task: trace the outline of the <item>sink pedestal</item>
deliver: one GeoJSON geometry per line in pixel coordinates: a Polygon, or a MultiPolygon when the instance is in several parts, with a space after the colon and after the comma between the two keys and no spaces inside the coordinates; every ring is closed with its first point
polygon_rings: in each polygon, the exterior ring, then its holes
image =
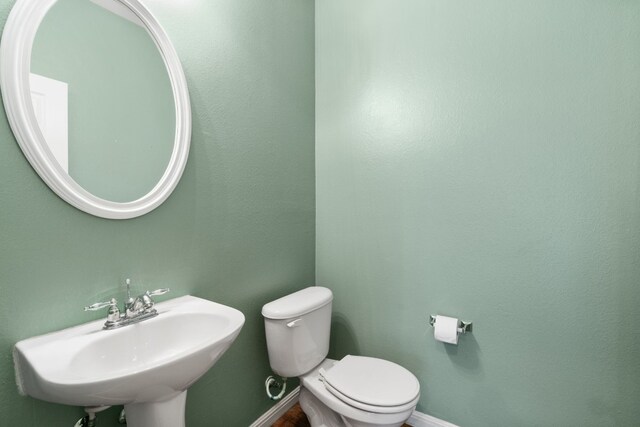
{"type": "Polygon", "coordinates": [[[124,406],[126,417],[128,427],[185,427],[185,411],[187,390],[168,400],[160,402],[150,402],[129,404],[124,406]]]}

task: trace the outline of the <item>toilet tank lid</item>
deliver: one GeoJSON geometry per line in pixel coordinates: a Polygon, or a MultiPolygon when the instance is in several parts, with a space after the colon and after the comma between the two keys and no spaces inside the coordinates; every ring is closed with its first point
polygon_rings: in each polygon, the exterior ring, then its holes
{"type": "Polygon", "coordinates": [[[333,300],[332,292],[328,288],[317,286],[312,286],[280,298],[264,305],[262,309],[262,314],[265,318],[278,320],[281,319],[288,319],[306,314],[324,306],[333,300]]]}

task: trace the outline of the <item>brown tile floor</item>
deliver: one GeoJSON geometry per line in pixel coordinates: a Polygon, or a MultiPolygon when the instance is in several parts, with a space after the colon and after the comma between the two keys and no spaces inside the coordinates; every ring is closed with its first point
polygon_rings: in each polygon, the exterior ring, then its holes
{"type": "MultiPolygon", "coordinates": [[[[277,421],[273,425],[272,427],[310,427],[309,421],[300,407],[297,403],[277,421]]],[[[403,427],[411,427],[407,424],[404,424],[403,427]]]]}

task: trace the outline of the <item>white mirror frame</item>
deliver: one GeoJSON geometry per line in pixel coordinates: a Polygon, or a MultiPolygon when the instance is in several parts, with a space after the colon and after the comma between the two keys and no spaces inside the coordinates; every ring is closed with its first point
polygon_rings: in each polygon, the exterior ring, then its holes
{"type": "Polygon", "coordinates": [[[137,0],[117,0],[133,11],[144,24],[158,48],[166,66],[175,101],[176,125],[174,146],[169,163],[162,177],[149,193],[135,201],[123,203],[108,201],[95,196],[81,187],[61,168],[51,152],[39,127],[31,99],[29,79],[32,46],[37,30],[45,15],[57,0],[17,0],[7,20],[0,44],[0,86],[7,117],[16,138],[27,160],[46,184],[65,201],[77,208],[95,216],[112,219],[126,219],[141,216],[156,208],[167,199],[179,182],[188,159],[191,133],[191,117],[189,95],[185,77],[178,56],[163,28],[147,8],[137,0]]]}

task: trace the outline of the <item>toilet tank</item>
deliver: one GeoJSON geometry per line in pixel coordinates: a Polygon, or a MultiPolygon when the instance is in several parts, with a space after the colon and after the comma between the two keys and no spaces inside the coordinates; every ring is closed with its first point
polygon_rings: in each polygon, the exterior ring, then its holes
{"type": "Polygon", "coordinates": [[[283,377],[296,377],[308,372],[323,361],[328,353],[330,332],[332,303],[333,296],[330,290],[323,287],[313,286],[288,295],[271,302],[263,306],[262,313],[265,323],[265,330],[270,364],[273,371],[283,377]]]}

